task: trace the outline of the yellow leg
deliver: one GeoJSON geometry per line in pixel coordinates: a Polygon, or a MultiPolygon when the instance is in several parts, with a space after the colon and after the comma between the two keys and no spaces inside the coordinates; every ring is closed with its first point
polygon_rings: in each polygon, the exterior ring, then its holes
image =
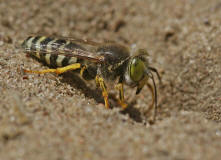
{"type": "Polygon", "coordinates": [[[85,66],[83,66],[80,71],[81,78],[82,76],[83,78],[83,73],[87,67],[85,66]]]}
{"type": "Polygon", "coordinates": [[[96,84],[96,87],[99,88],[100,86],[99,80],[99,76],[96,76],[95,80],[96,84]]]}
{"type": "Polygon", "coordinates": [[[118,83],[115,87],[115,89],[119,90],[119,96],[118,103],[121,105],[122,109],[126,109],[128,106],[124,101],[124,94],[123,87],[123,83],[118,83]]]}
{"type": "Polygon", "coordinates": [[[105,106],[107,108],[109,108],[108,97],[107,87],[106,86],[104,82],[104,79],[99,76],[96,76],[96,80],[95,78],[96,82],[96,85],[100,87],[102,91],[102,94],[104,98],[105,106]]]}
{"type": "Polygon", "coordinates": [[[60,74],[70,70],[75,70],[81,68],[81,64],[79,63],[74,63],[76,64],[72,64],[67,66],[54,69],[48,69],[37,71],[28,70],[24,70],[24,72],[31,73],[43,74],[48,73],[55,73],[60,74]]]}

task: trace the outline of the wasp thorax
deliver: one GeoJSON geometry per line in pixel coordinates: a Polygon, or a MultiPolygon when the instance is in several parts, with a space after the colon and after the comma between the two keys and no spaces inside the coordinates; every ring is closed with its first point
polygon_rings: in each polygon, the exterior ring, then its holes
{"type": "Polygon", "coordinates": [[[143,60],[137,57],[133,57],[135,58],[132,58],[130,63],[129,66],[129,73],[130,77],[134,82],[138,82],[143,78],[145,69],[145,64],[143,60]]]}

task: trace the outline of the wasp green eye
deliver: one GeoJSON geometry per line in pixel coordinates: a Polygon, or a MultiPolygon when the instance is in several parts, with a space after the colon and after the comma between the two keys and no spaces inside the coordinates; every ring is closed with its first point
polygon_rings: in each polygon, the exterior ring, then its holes
{"type": "Polygon", "coordinates": [[[130,69],[129,67],[130,71],[129,69],[130,77],[131,79],[136,82],[140,81],[143,77],[145,68],[145,64],[144,63],[141,59],[137,58],[133,58],[130,64],[130,69]]]}

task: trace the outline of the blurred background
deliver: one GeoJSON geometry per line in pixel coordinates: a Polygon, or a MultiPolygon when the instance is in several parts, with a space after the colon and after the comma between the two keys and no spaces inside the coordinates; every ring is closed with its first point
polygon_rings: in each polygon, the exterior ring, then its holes
{"type": "Polygon", "coordinates": [[[220,45],[221,39],[221,2],[217,0],[185,0],[181,1],[169,0],[131,0],[113,1],[105,0],[62,0],[58,1],[48,0],[21,0],[7,1],[1,0],[0,5],[0,92],[0,159],[4,160],[11,159],[39,159],[43,160],[54,159],[60,160],[73,159],[117,159],[121,160],[132,159],[218,159],[221,155],[221,92],[220,88],[221,84],[221,49],[220,45]],[[151,101],[151,95],[145,87],[139,95],[135,97],[135,90],[125,87],[127,103],[131,104],[127,111],[122,112],[117,106],[110,110],[105,109],[99,91],[95,90],[94,83],[86,84],[77,76],[58,76],[53,74],[41,75],[26,75],[22,72],[22,68],[31,69],[36,69],[48,68],[28,57],[16,47],[31,34],[62,36],[81,38],[87,38],[100,42],[109,40],[129,46],[134,45],[139,48],[145,48],[149,51],[151,65],[158,69],[162,78],[162,84],[157,83],[159,99],[159,110],[156,124],[152,125],[148,124],[149,115],[144,114],[151,101]]]}

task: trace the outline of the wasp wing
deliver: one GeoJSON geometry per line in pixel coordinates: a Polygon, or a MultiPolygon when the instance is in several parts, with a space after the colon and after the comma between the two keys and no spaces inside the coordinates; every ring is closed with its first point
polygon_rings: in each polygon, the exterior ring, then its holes
{"type": "Polygon", "coordinates": [[[67,41],[69,41],[75,43],[84,44],[93,46],[97,46],[102,45],[102,43],[93,41],[94,40],[86,39],[79,39],[71,37],[65,37],[59,36],[61,37],[56,37],[62,39],[63,39],[67,41]]]}
{"type": "Polygon", "coordinates": [[[80,59],[84,59],[95,62],[96,63],[103,63],[104,61],[104,57],[97,54],[96,51],[96,46],[100,44],[92,41],[79,39],[76,39],[64,37],[54,38],[42,36],[31,36],[25,40],[22,44],[22,46],[25,50],[26,52],[31,53],[37,53],[35,52],[42,53],[47,53],[54,54],[63,55],[71,57],[76,57],[80,59]],[[83,44],[87,44],[91,46],[90,49],[86,48],[83,44]]]}
{"type": "MultiPolygon", "coordinates": [[[[57,36],[57,35],[55,36],[39,34],[38,37],[51,37],[49,38],[64,40],[69,41],[74,43],[83,44],[94,46],[98,46],[104,44],[101,42],[96,42],[90,39],[84,38],[82,39],[73,37],[63,36],[57,36]]],[[[36,37],[36,35],[32,34],[31,33],[30,37],[36,37]]]]}
{"type": "Polygon", "coordinates": [[[64,48],[62,49],[60,51],[60,49],[56,52],[59,54],[61,52],[67,56],[74,57],[76,57],[80,59],[84,59],[97,63],[103,63],[104,61],[104,57],[102,56],[96,55],[96,52],[93,52],[84,50],[77,48],[72,49],[64,48]]]}

